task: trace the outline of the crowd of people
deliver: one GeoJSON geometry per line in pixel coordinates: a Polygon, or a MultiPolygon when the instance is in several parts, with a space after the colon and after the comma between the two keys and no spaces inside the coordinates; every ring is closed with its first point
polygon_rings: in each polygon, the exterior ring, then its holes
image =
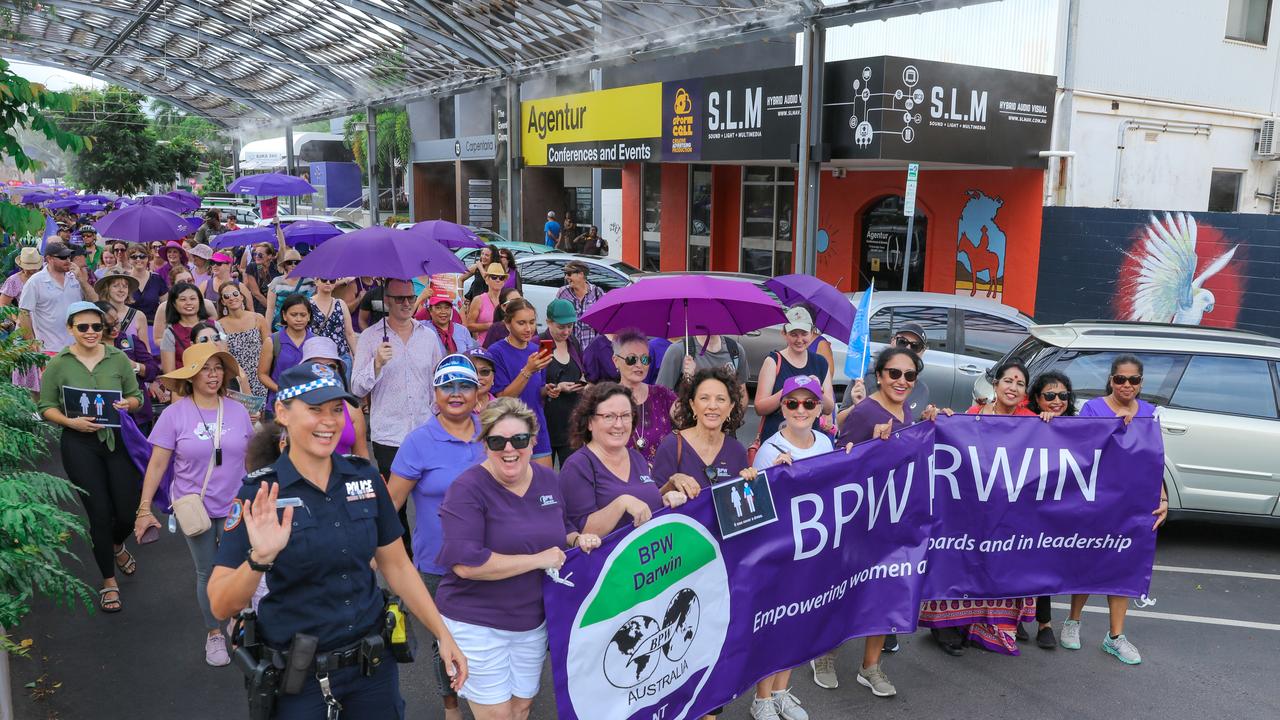
{"type": "MultiPolygon", "coordinates": [[[[599,333],[578,320],[605,293],[587,281],[583,263],[566,264],[564,287],[546,309],[523,299],[511,256],[485,248],[468,274],[470,294],[423,277],[416,280],[288,278],[300,255],[280,242],[226,255],[191,237],[163,244],[96,243],[90,227],[77,236],[22,250],[0,293],[0,304],[18,304],[21,332],[52,357],[43,371],[12,378],[36,393],[43,418],[60,427],[63,468],[80,489],[101,580],[99,607],[112,614],[126,605],[116,576],[140,572],[128,540],[146,544],[160,535],[159,513],[174,515],[192,556],[206,663],[223,667],[250,638],[227,620],[253,609],[266,664],[283,671],[311,640],[316,659],[302,684],[275,693],[275,717],[310,717],[337,706],[353,717],[389,717],[402,708],[384,595],[371,564],[397,599],[434,637],[430,656],[447,718],[461,718],[460,697],[479,720],[527,718],[548,650],[541,578],[564,564],[566,549],[594,550],[610,532],[643,524],[663,508],[677,508],[717,482],[875,440],[891,442],[895,430],[954,412],[931,404],[921,373],[929,339],[919,325],[902,324],[866,374],[836,398],[830,345],[803,304],[788,308],[776,350],[754,369],[735,339],[716,335],[653,339],[635,331],[599,333]],[[100,411],[67,406],[68,389],[92,391],[110,399],[100,411]],[[751,443],[738,441],[750,409],[760,418],[751,443]]],[[[1080,649],[1082,595],[1055,636],[1048,597],[924,603],[919,619],[947,655],[963,655],[969,646],[1015,655],[1031,621],[1039,647],[1080,649]]],[[[994,397],[966,412],[1051,419],[1078,412],[1070,378],[1053,371],[1034,377],[1017,361],[996,367],[994,397]]],[[[1141,398],[1143,363],[1128,355],[1116,358],[1105,395],[1085,402],[1078,414],[1132,419],[1155,411],[1141,398]]],[[[805,720],[788,670],[759,681],[750,714],[758,720],[805,720]]],[[[896,695],[881,658],[900,649],[896,636],[866,637],[855,680],[879,697],[896,695]]],[[[1129,665],[1142,659],[1124,633],[1125,598],[1113,597],[1103,649],[1129,665]]],[[[834,650],[810,661],[814,682],[823,689],[839,686],[834,650]]],[[[1161,524],[1168,504],[1162,497],[1154,521],[1161,524]]]]}

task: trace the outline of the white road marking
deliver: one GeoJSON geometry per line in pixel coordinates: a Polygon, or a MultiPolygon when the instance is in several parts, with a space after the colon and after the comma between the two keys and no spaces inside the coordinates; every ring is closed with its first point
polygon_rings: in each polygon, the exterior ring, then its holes
{"type": "MultiPolygon", "coordinates": [[[[1276,631],[1280,632],[1280,624],[1266,623],[1200,616],[1130,609],[1126,612],[1128,617],[1139,617],[1240,628],[1276,631]]],[[[1093,613],[1106,614],[1110,612],[1107,607],[1085,605],[1084,611],[1093,613]]],[[[1071,606],[1067,603],[1051,603],[1054,609],[1069,610],[1071,606]]]]}
{"type": "Polygon", "coordinates": [[[1157,571],[1180,573],[1226,576],[1280,581],[1280,574],[1272,574],[1241,571],[1211,569],[1158,565],[1154,565],[1153,569],[1157,571]]]}

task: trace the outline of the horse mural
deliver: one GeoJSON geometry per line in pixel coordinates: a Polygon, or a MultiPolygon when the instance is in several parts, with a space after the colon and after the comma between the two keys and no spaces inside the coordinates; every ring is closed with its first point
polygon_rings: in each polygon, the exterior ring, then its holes
{"type": "Polygon", "coordinates": [[[966,289],[971,297],[977,294],[980,284],[984,284],[985,297],[999,300],[1002,294],[1004,267],[1007,238],[996,220],[996,215],[1003,205],[1003,199],[989,196],[980,190],[965,190],[969,199],[962,210],[958,225],[956,292],[961,295],[966,289]]]}

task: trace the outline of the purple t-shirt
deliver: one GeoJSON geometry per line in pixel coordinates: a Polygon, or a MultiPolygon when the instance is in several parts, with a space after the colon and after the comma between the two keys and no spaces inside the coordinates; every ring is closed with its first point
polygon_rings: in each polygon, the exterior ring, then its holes
{"type": "Polygon", "coordinates": [[[469,580],[458,577],[452,570],[453,565],[480,567],[495,553],[506,555],[529,555],[565,545],[567,534],[576,531],[568,523],[559,482],[553,470],[532,463],[532,481],[522,497],[506,488],[480,464],[461,472],[448,489],[440,508],[442,543],[436,562],[448,569],[440,583],[435,599],[441,613],[453,620],[507,631],[524,632],[538,628],[545,620],[542,591],[543,572],[536,570],[500,580],[469,580]]]}
{"type": "MultiPolygon", "coordinates": [[[[600,458],[588,447],[584,446],[572,454],[564,463],[560,471],[560,483],[566,505],[566,513],[571,524],[581,532],[590,514],[606,506],[622,495],[630,495],[646,503],[655,512],[664,506],[658,484],[651,475],[646,459],[636,450],[628,448],[630,463],[629,477],[625,481],[608,469],[600,458]]],[[[631,519],[625,514],[609,532],[631,525],[631,519]]]]}
{"type": "MultiPolygon", "coordinates": [[[[179,400],[164,410],[156,421],[148,440],[152,445],[173,451],[172,459],[173,479],[169,494],[173,499],[190,494],[199,494],[214,449],[213,436],[217,420],[217,410],[198,408],[190,396],[179,400]]],[[[222,463],[214,466],[204,497],[204,506],[212,518],[226,517],[246,474],[246,456],[249,439],[254,432],[247,409],[240,403],[224,398],[221,439],[222,463]]]]}
{"type": "Polygon", "coordinates": [[[589,382],[594,383],[606,381],[619,382],[620,376],[616,366],[613,361],[613,349],[612,342],[605,334],[598,334],[583,351],[583,370],[589,382]]]}
{"type": "MultiPolygon", "coordinates": [[[[1084,403],[1079,412],[1080,417],[1117,417],[1117,415],[1106,402],[1105,397],[1099,396],[1084,403]]],[[[1153,417],[1156,412],[1156,406],[1146,401],[1137,398],[1138,408],[1135,417],[1153,417]]]]}
{"type": "Polygon", "coordinates": [[[871,397],[867,397],[855,406],[840,426],[836,447],[842,447],[849,443],[857,444],[871,439],[875,426],[888,422],[892,423],[891,431],[895,432],[913,423],[913,418],[909,408],[904,405],[903,410],[904,418],[902,422],[871,397]]]}
{"type": "Polygon", "coordinates": [[[660,445],[671,433],[671,420],[670,413],[672,405],[677,402],[677,397],[673,391],[663,385],[649,385],[646,401],[639,407],[639,415],[635,418],[633,434],[629,445],[638,449],[648,462],[652,463],[660,445]]]}
{"type": "MultiPolygon", "coordinates": [[[[414,564],[421,572],[438,575],[445,574],[446,568],[435,562],[441,546],[440,506],[447,490],[461,472],[483,461],[485,455],[482,443],[477,440],[469,442],[459,440],[442,427],[438,416],[432,416],[428,421],[408,434],[396,454],[390,470],[395,474],[415,482],[412,492],[416,522],[412,537],[414,564]]],[[[479,421],[475,419],[476,435],[479,435],[479,421]]]]}
{"type": "MultiPolygon", "coordinates": [[[[539,343],[529,342],[524,349],[518,349],[511,345],[507,337],[487,349],[494,359],[494,381],[492,392],[496,395],[511,385],[525,366],[529,357],[539,351],[539,343]]],[[[545,369],[534,373],[518,396],[537,416],[539,427],[534,452],[535,456],[550,454],[551,446],[541,396],[541,389],[546,383],[545,369]]]]}
{"type": "MultiPolygon", "coordinates": [[[[282,329],[273,334],[273,342],[278,342],[280,347],[279,351],[274,360],[270,376],[274,382],[278,385],[283,372],[299,364],[302,358],[301,344],[296,344],[285,330],[282,329]]],[[[274,406],[275,392],[268,392],[266,407],[270,408],[274,406]]],[[[308,328],[305,333],[303,344],[314,335],[308,328]]]]}
{"type": "Polygon", "coordinates": [[[726,436],[723,444],[713,461],[709,464],[704,464],[694,447],[677,434],[672,434],[663,440],[657,451],[652,467],[654,478],[659,487],[665,484],[673,474],[684,473],[695,479],[700,485],[708,486],[714,482],[721,482],[736,476],[749,465],[746,449],[735,437],[726,436]],[[714,470],[714,477],[708,477],[708,469],[714,470]]]}

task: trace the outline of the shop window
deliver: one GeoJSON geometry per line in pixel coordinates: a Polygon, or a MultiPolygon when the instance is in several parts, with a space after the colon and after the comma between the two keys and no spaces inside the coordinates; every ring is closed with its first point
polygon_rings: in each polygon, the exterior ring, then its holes
{"type": "Polygon", "coordinates": [[[661,198],[661,165],[647,164],[642,167],[642,257],[641,268],[645,271],[658,271],[660,267],[661,198]]]}
{"type": "Polygon", "coordinates": [[[789,274],[792,270],[792,234],[795,181],[793,168],[747,167],[744,171],[742,194],[742,231],[740,268],[741,272],[770,276],[789,274]]]}
{"type": "Polygon", "coordinates": [[[1239,171],[1223,170],[1213,170],[1211,177],[1211,183],[1207,210],[1211,212],[1237,212],[1239,207],[1240,190],[1244,173],[1239,171]]]}
{"type": "Polygon", "coordinates": [[[456,103],[455,96],[450,95],[439,99],[438,106],[440,137],[446,139],[456,137],[456,117],[455,113],[456,103]]]}
{"type": "Polygon", "coordinates": [[[690,197],[688,239],[688,260],[687,269],[691,271],[710,271],[710,237],[712,206],[712,171],[710,165],[692,165],[690,169],[690,197]]]}
{"type": "Polygon", "coordinates": [[[1271,0],[1229,0],[1228,4],[1226,38],[1261,45],[1267,45],[1269,19],[1271,8],[1271,0]]]}
{"type": "MultiPolygon", "coordinates": [[[[902,212],[903,200],[902,196],[888,196],[872,204],[863,216],[859,281],[858,289],[865,289],[874,281],[877,290],[901,290],[908,219],[902,212]]],[[[913,237],[906,290],[919,291],[924,290],[924,273],[925,243],[927,235],[927,218],[917,204],[912,233],[913,237]]]]}

